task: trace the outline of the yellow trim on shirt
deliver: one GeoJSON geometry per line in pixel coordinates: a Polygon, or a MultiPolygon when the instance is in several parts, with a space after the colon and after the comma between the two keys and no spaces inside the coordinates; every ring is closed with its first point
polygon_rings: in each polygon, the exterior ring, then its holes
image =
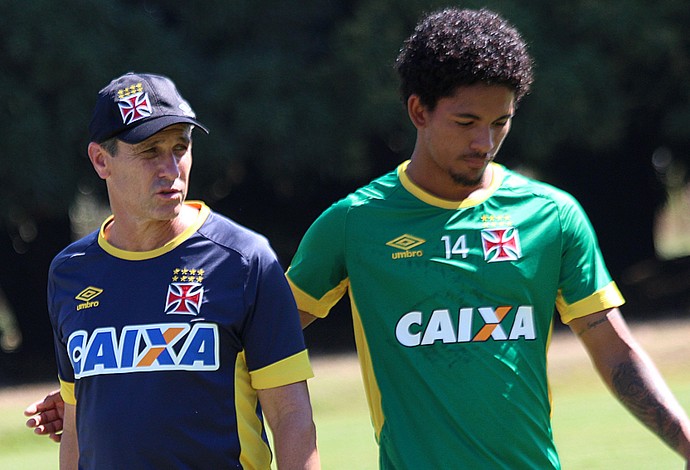
{"type": "Polygon", "coordinates": [[[262,368],[249,372],[251,384],[254,389],[264,389],[273,388],[298,382],[314,377],[309,359],[307,350],[303,350],[298,353],[262,368]]]}
{"type": "Polygon", "coordinates": [[[240,445],[240,454],[239,458],[242,468],[250,469],[269,468],[272,458],[271,451],[262,438],[264,427],[256,412],[258,404],[258,396],[256,391],[251,385],[246,363],[244,351],[237,355],[235,366],[235,405],[238,437],[240,445]]]}
{"type": "Polygon", "coordinates": [[[397,171],[399,180],[404,188],[413,195],[422,201],[430,205],[446,209],[456,209],[470,207],[480,204],[490,197],[500,186],[504,178],[505,173],[504,167],[493,162],[489,163],[492,172],[489,187],[478,193],[479,197],[469,197],[461,201],[454,201],[440,198],[428,192],[413,182],[406,173],[410,161],[408,160],[399,165],[397,171]]]}
{"type": "Polygon", "coordinates": [[[76,405],[75,388],[75,384],[72,382],[67,382],[60,379],[60,394],[63,400],[67,404],[76,405]]]}
{"type": "Polygon", "coordinates": [[[350,291],[350,295],[353,323],[353,327],[358,358],[359,358],[361,372],[372,423],[374,428],[376,441],[379,442],[379,437],[385,421],[385,416],[383,412],[381,403],[382,399],[373,368],[369,347],[356,303],[350,291]]]}
{"type": "Polygon", "coordinates": [[[556,302],[556,307],[560,314],[562,321],[566,324],[575,319],[594,313],[623,305],[625,301],[616,284],[612,281],[607,285],[590,296],[580,300],[571,304],[567,303],[559,290],[556,302]]]}
{"type": "Polygon", "coordinates": [[[325,318],[331,309],[339,300],[343,296],[349,285],[349,278],[345,279],[319,299],[313,297],[301,289],[289,279],[289,269],[286,274],[287,280],[299,309],[312,315],[318,318],[325,318]]]}
{"type": "Polygon", "coordinates": [[[101,248],[110,254],[118,258],[135,261],[144,260],[155,258],[171,251],[186,240],[201,227],[208,217],[210,213],[210,209],[202,201],[186,201],[185,204],[194,207],[200,211],[195,222],[179,235],[174,238],[161,247],[154,250],[138,252],[123,250],[115,247],[108,242],[105,237],[105,227],[113,221],[114,216],[110,216],[105,220],[101,226],[98,238],[98,243],[101,248]]]}
{"type": "MultiPolygon", "coordinates": [[[[352,291],[348,289],[350,299],[354,333],[357,352],[370,414],[377,442],[385,420],[381,404],[381,394],[376,380],[367,340],[356,303],[352,295],[352,291]]],[[[315,299],[293,283],[287,278],[299,309],[318,318],[324,318],[336,302],[342,297],[342,293],[349,284],[349,278],[345,279],[336,287],[328,292],[320,299],[315,299]]]]}

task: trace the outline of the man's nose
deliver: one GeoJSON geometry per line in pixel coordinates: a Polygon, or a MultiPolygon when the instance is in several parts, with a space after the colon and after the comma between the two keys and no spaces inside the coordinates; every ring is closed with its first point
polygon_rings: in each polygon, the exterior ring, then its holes
{"type": "Polygon", "coordinates": [[[478,126],[475,130],[471,143],[472,150],[482,153],[489,153],[493,149],[494,145],[494,139],[493,130],[488,126],[478,126]]]}

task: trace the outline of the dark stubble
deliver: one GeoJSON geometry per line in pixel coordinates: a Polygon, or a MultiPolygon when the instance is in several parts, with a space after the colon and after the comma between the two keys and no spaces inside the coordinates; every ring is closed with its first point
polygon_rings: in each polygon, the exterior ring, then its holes
{"type": "MultiPolygon", "coordinates": [[[[460,186],[467,187],[471,188],[479,186],[482,182],[486,168],[482,169],[476,176],[472,175],[456,173],[449,173],[450,176],[455,183],[460,186]]],[[[468,155],[468,156],[476,158],[483,158],[488,160],[487,164],[493,160],[492,156],[487,157],[487,155],[478,154],[468,155]]]]}

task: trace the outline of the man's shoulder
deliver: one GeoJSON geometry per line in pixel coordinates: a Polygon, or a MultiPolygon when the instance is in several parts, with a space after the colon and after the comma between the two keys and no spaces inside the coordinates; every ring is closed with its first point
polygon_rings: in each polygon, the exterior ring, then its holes
{"type": "Polygon", "coordinates": [[[51,265],[51,270],[66,261],[75,259],[78,260],[83,258],[93,247],[97,245],[99,230],[95,230],[82,238],[75,241],[68,245],[53,258],[51,265]]]}
{"type": "Polygon", "coordinates": [[[384,207],[400,193],[399,189],[402,188],[400,181],[397,175],[397,169],[373,180],[333,203],[326,209],[321,214],[315,222],[315,225],[324,226],[342,227],[343,223],[348,220],[350,215],[364,209],[372,207],[384,207]]]}
{"type": "Polygon", "coordinates": [[[505,176],[501,186],[501,190],[515,193],[544,198],[550,200],[559,205],[570,205],[577,202],[574,196],[565,190],[558,187],[548,182],[537,179],[533,176],[525,174],[519,171],[510,169],[504,167],[503,169],[505,176]]]}
{"type": "Polygon", "coordinates": [[[402,188],[397,169],[387,173],[372,180],[368,183],[360,187],[335,203],[334,206],[342,208],[350,208],[367,205],[368,204],[394,198],[396,194],[400,194],[399,190],[402,188]]]}
{"type": "Polygon", "coordinates": [[[207,239],[225,248],[234,250],[244,255],[270,250],[269,243],[265,236],[225,216],[214,211],[211,211],[205,223],[199,228],[198,233],[207,239]]]}

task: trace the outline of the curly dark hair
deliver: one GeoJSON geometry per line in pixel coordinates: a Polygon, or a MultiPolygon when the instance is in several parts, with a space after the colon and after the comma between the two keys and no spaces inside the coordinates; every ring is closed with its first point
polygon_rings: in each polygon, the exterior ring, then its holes
{"type": "Polygon", "coordinates": [[[486,9],[476,10],[448,8],[428,15],[420,20],[413,33],[405,42],[396,61],[395,66],[401,80],[400,87],[401,98],[405,104],[411,94],[419,95],[421,103],[433,110],[440,98],[451,96],[459,86],[467,86],[479,83],[494,85],[504,85],[515,91],[516,105],[528,91],[533,80],[532,61],[524,41],[519,32],[498,14],[486,9]]]}

